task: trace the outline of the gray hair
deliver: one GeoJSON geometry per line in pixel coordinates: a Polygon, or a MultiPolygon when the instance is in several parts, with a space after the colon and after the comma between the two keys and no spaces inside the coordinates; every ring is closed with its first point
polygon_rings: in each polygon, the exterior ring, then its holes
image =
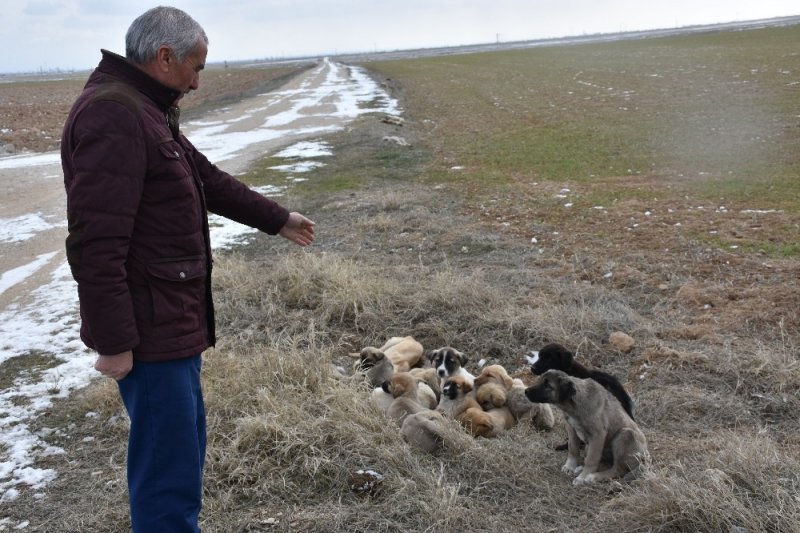
{"type": "Polygon", "coordinates": [[[203,29],[193,18],[183,11],[173,7],[159,6],[149,10],[135,19],[129,28],[125,38],[127,59],[136,64],[144,65],[156,57],[158,49],[163,45],[169,47],[177,57],[178,61],[183,61],[202,41],[208,46],[208,39],[203,29]]]}

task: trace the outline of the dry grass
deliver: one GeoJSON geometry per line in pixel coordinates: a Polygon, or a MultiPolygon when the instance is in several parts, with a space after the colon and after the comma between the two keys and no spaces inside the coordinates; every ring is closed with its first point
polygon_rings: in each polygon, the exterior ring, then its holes
{"type": "MultiPolygon", "coordinates": [[[[381,266],[359,263],[335,254],[296,253],[260,267],[235,255],[219,261],[217,288],[224,317],[236,317],[223,325],[224,343],[207,357],[206,388],[214,438],[209,462],[206,516],[208,530],[244,530],[272,517],[291,530],[425,530],[514,531],[536,528],[560,530],[725,531],[736,525],[750,531],[795,531],[800,505],[795,496],[798,445],[780,446],[756,409],[746,409],[743,392],[725,388],[728,376],[716,376],[712,362],[703,356],[647,349],[631,366],[646,363],[655,370],[635,387],[639,421],[650,440],[654,463],[646,477],[632,484],[575,489],[560,471],[564,456],[551,448],[564,437],[559,425],[551,434],[520,426],[498,440],[462,440],[435,458],[416,452],[401,441],[396,427],[368,403],[364,386],[334,377],[330,363],[347,361],[345,353],[355,346],[375,343],[390,335],[411,332],[431,348],[449,342],[477,356],[494,349],[495,360],[516,371],[527,341],[535,346],[539,334],[557,325],[577,338],[592,338],[595,332],[636,319],[636,313],[610,291],[585,292],[579,285],[551,287],[564,301],[553,307],[554,317],[531,309],[480,273],[460,272],[447,267],[381,266]],[[387,476],[377,492],[369,496],[354,494],[347,485],[351,472],[368,467],[387,476]],[[564,324],[563,317],[582,317],[564,324]]],[[[639,338],[656,346],[658,342],[643,329],[639,338]]],[[[796,368],[781,372],[795,381],[800,375],[796,368]]],[[[742,372],[749,370],[753,359],[744,358],[742,372]]],[[[785,385],[772,383],[773,392],[785,385]]]]}
{"type": "MultiPolygon", "coordinates": [[[[555,279],[522,267],[525,257],[505,270],[465,268],[459,261],[419,262],[419,254],[398,255],[374,249],[365,254],[344,251],[291,252],[267,239],[255,246],[257,260],[237,254],[217,257],[215,280],[221,332],[218,347],[205,353],[204,384],[209,416],[209,444],[203,529],[208,532],[285,530],[300,531],[515,531],[537,529],[564,531],[728,531],[735,526],[751,531],[798,531],[800,508],[796,495],[800,444],[796,437],[796,388],[800,375],[797,364],[784,364],[789,353],[763,350],[733,358],[725,344],[684,351],[669,346],[655,335],[661,328],[681,326],[663,316],[659,325],[642,316],[640,302],[614,289],[555,279]],[[650,443],[652,466],[644,477],[632,483],[575,488],[560,470],[565,454],[552,449],[565,438],[560,422],[551,433],[520,426],[496,440],[472,439],[454,424],[446,450],[434,457],[414,450],[401,440],[397,426],[367,401],[368,391],[362,382],[339,378],[333,367],[351,368],[347,352],[404,333],[414,334],[428,348],[449,344],[512,370],[527,372],[521,356],[553,338],[581,348],[583,356],[630,379],[627,384],[637,403],[637,417],[650,443]],[[615,354],[604,344],[605,333],[621,328],[635,334],[639,348],[629,355],[615,354]],[[369,468],[386,476],[373,493],[360,495],[349,488],[351,474],[369,468]],[[786,406],[771,419],[764,416],[762,400],[750,397],[754,389],[786,406]]],[[[124,485],[124,423],[114,387],[105,382],[77,400],[75,419],[90,409],[101,415],[82,425],[86,434],[103,435],[92,450],[71,451],[72,472],[65,460],[54,459],[63,475],[52,490],[62,495],[61,486],[80,482],[82,497],[68,497],[43,520],[45,531],[119,531],[126,522],[126,509],[118,500],[124,485]],[[108,458],[98,465],[91,455],[108,458]]],[[[339,217],[316,220],[337,227],[355,213],[393,203],[406,206],[411,200],[397,189],[366,189],[357,197],[333,197],[339,217]]],[[[418,230],[429,235],[449,235],[462,220],[421,217],[418,230]]],[[[380,215],[386,224],[399,224],[407,210],[394,208],[380,215]]],[[[439,201],[435,192],[416,205],[420,211],[432,209],[439,201]]]]}

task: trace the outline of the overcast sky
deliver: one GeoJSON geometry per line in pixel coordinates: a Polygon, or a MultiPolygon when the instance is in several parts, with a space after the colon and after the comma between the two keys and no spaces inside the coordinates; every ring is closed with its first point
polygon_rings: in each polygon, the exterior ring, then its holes
{"type": "MultiPolygon", "coordinates": [[[[176,0],[170,4],[187,11],[204,27],[210,40],[209,62],[400,49],[534,39],[593,33],[604,33],[800,15],[800,0],[321,0],[176,0]]],[[[2,21],[0,27],[0,72],[87,69],[96,65],[103,47],[124,55],[124,34],[134,18],[157,3],[126,0],[2,0],[2,21]]]]}

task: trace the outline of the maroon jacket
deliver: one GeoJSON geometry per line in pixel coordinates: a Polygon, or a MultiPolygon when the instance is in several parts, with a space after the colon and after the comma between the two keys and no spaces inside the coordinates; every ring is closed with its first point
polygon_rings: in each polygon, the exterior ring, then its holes
{"type": "Polygon", "coordinates": [[[67,200],[68,223],[67,258],[79,290],[82,341],[102,355],[110,355],[132,350],[136,359],[147,361],[169,360],[195,355],[215,343],[213,303],[211,297],[211,255],[207,216],[208,210],[273,235],[278,233],[288,219],[289,211],[250,189],[212,164],[179,132],[176,119],[170,127],[166,118],[179,93],[161,84],[118,55],[103,50],[103,58],[71,110],[64,129],[61,148],[67,200]]]}

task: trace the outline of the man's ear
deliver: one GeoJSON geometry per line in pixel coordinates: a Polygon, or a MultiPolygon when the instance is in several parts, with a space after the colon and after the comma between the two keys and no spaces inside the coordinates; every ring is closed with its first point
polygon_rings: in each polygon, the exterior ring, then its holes
{"type": "Polygon", "coordinates": [[[176,60],[175,55],[169,47],[162,45],[157,51],[156,56],[157,68],[163,72],[169,72],[172,65],[176,60]]]}

